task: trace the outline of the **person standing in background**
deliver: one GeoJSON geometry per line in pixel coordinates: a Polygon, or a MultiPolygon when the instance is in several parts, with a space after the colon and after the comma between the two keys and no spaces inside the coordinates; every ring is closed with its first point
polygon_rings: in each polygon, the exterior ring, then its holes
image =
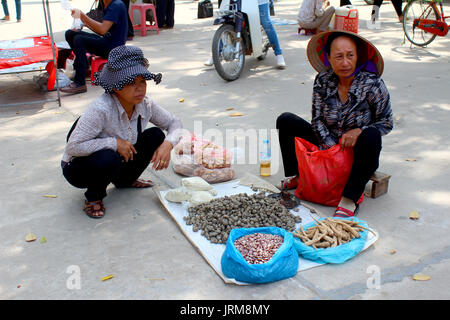
{"type": "MultiPolygon", "coordinates": [[[[10,17],[7,2],[7,0],[2,0],[2,4],[5,16],[5,17],[0,20],[2,21],[10,21],[10,17]]],[[[16,16],[17,22],[21,22],[21,0],[15,0],[16,12],[16,16]]]]}
{"type": "Polygon", "coordinates": [[[130,17],[129,12],[130,0],[122,0],[122,1],[125,5],[127,11],[128,19],[128,29],[127,40],[132,40],[134,36],[134,31],[132,23],[130,17]]]}
{"type": "Polygon", "coordinates": [[[174,27],[174,21],[175,1],[173,0],[157,0],[156,3],[156,11],[158,26],[158,28],[166,28],[170,29],[174,27]]]}

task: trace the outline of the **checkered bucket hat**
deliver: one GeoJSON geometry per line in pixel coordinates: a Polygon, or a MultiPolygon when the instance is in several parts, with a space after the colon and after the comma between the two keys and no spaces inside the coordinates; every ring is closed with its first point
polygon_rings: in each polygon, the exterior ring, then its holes
{"type": "Polygon", "coordinates": [[[94,84],[102,86],[107,93],[114,93],[113,89],[122,90],[127,85],[133,83],[136,78],[140,76],[147,80],[154,80],[156,84],[161,83],[162,73],[154,74],[147,70],[149,66],[148,60],[144,58],[142,50],[139,47],[122,45],[111,50],[108,57],[108,61],[105,66],[101,71],[94,74],[94,84]]]}

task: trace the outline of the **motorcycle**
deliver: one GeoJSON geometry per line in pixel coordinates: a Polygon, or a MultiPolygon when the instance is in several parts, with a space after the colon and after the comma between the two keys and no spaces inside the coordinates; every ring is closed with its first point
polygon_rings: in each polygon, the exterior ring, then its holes
{"type": "Polygon", "coordinates": [[[224,80],[231,81],[238,79],[243,70],[245,62],[245,55],[252,55],[259,60],[263,60],[266,56],[268,50],[271,46],[265,32],[260,23],[260,18],[258,4],[258,0],[222,0],[219,10],[219,17],[215,19],[214,25],[221,25],[214,35],[212,45],[212,56],[214,65],[217,72],[224,80]]]}

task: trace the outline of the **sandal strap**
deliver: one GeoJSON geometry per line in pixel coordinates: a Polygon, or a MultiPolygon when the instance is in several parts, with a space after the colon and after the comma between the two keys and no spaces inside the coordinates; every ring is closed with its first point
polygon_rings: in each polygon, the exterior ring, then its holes
{"type": "Polygon", "coordinates": [[[86,200],[85,202],[85,206],[84,210],[87,214],[87,215],[91,217],[98,218],[103,217],[103,216],[105,212],[105,208],[103,203],[102,200],[92,201],[90,202],[86,200]],[[94,215],[95,212],[102,212],[102,214],[100,215],[94,215]]]}
{"type": "Polygon", "coordinates": [[[340,217],[345,218],[352,217],[356,215],[356,211],[357,211],[355,208],[355,212],[352,211],[342,207],[338,206],[335,211],[334,217],[340,217]]]}

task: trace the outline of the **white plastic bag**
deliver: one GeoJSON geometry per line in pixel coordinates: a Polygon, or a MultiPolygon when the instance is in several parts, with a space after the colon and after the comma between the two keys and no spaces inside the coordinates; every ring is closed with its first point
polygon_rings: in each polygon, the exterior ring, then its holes
{"type": "MultiPolygon", "coordinates": [[[[81,20],[81,19],[78,18],[73,20],[71,28],[73,30],[80,30],[83,28],[83,24],[81,20]]],[[[61,0],[61,7],[63,10],[67,10],[70,11],[72,8],[71,3],[70,5],[69,0],[61,0]]]]}

